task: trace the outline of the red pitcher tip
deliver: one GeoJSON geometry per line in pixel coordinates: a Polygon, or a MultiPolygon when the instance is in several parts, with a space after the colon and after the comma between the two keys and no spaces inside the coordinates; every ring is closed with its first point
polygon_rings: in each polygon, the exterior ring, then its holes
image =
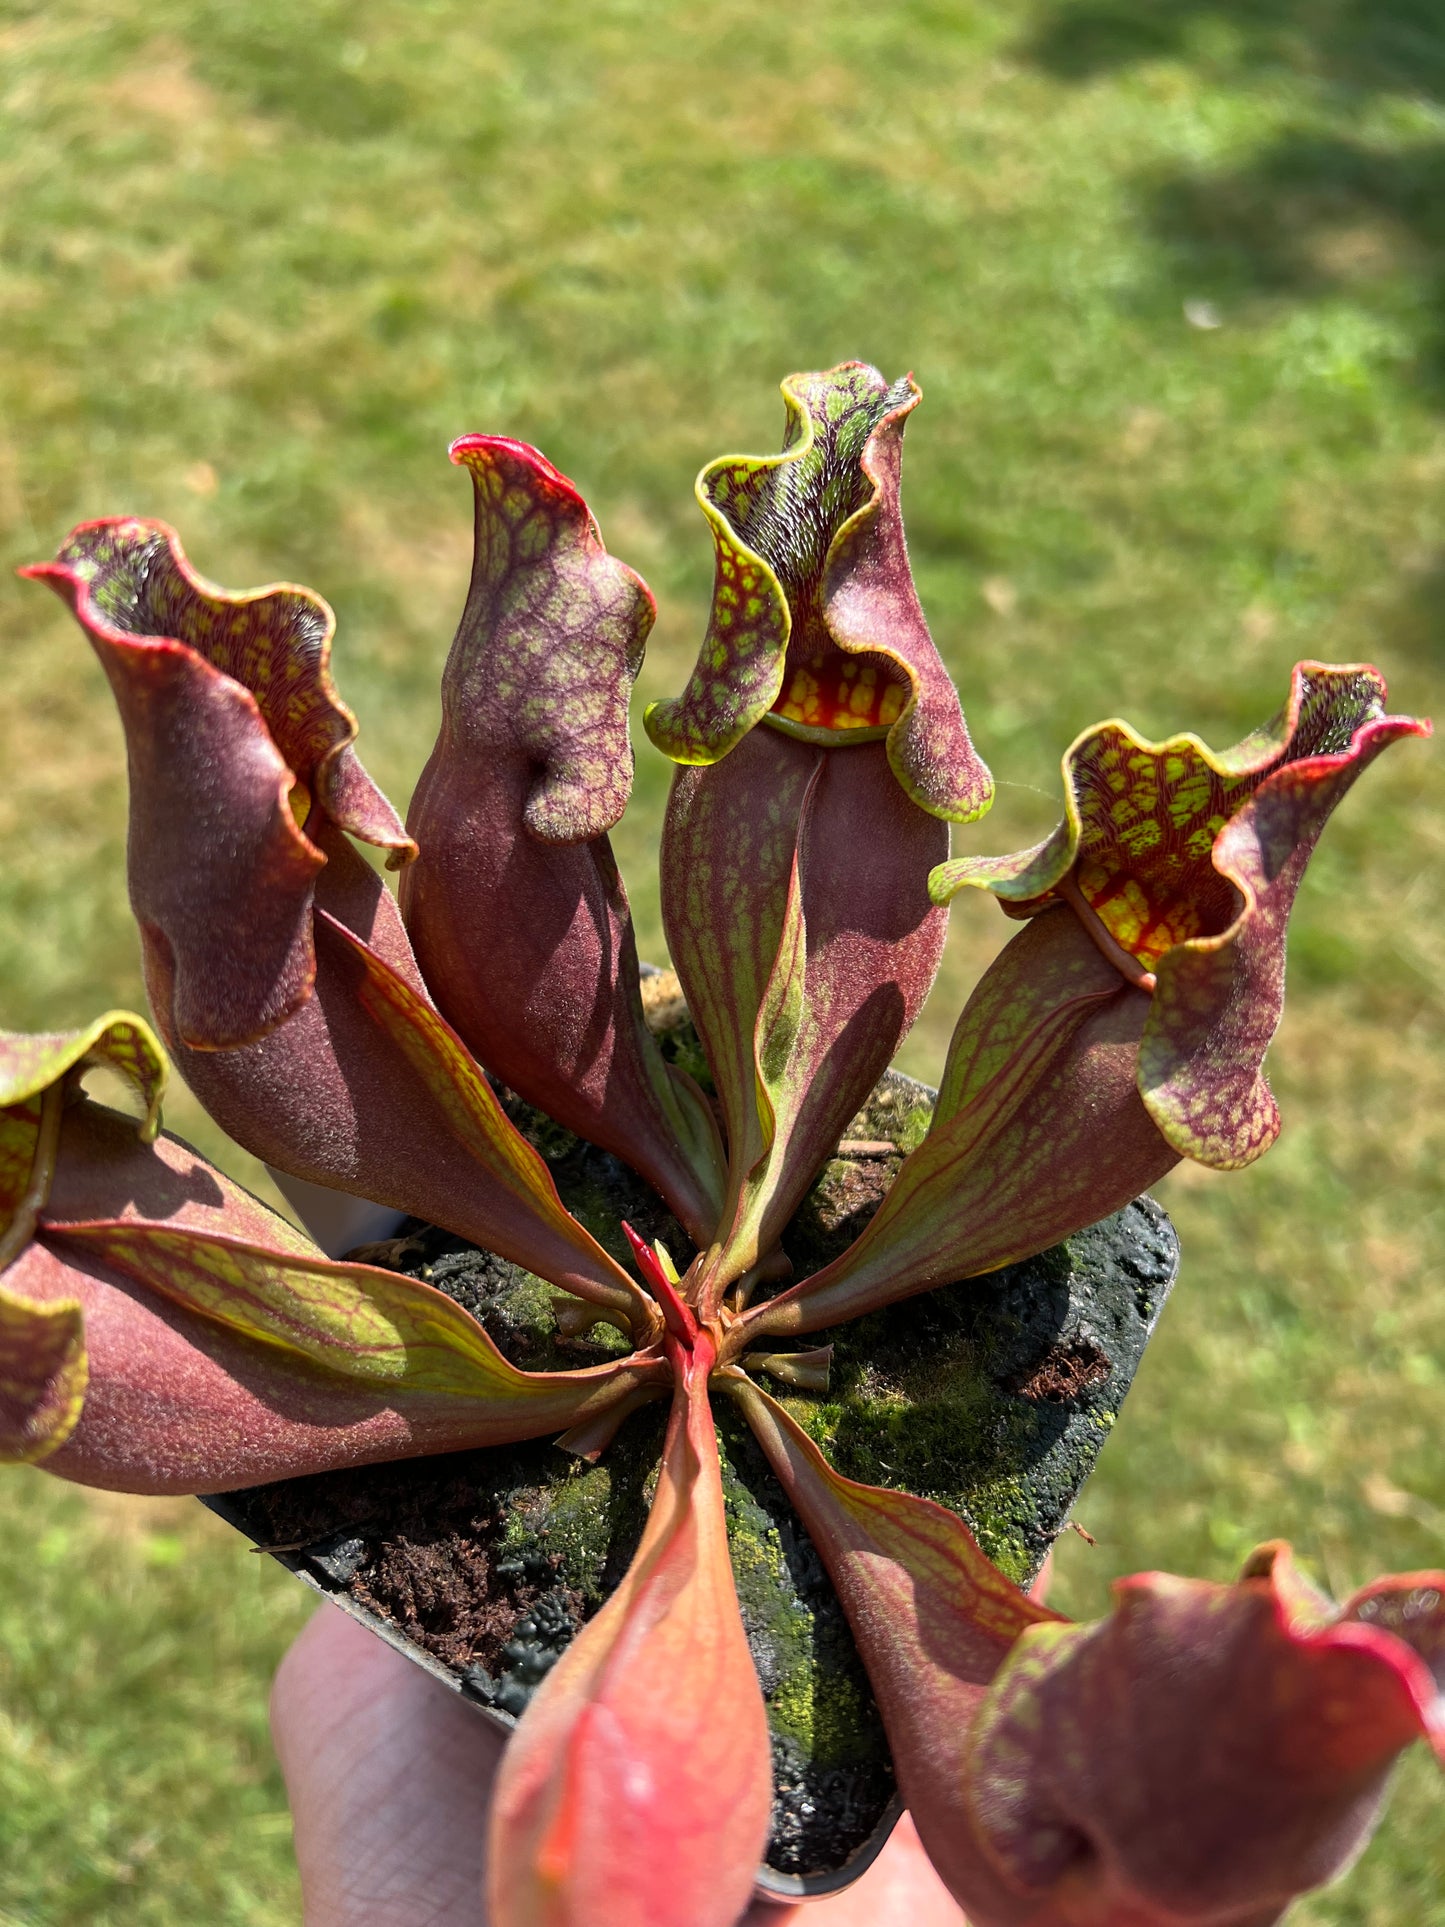
{"type": "Polygon", "coordinates": [[[656,1299],[663,1313],[665,1325],[672,1335],[690,1345],[697,1335],[699,1328],[693,1311],[681,1297],[654,1250],[627,1222],[623,1220],[622,1228],[628,1240],[643,1281],[656,1299]]]}

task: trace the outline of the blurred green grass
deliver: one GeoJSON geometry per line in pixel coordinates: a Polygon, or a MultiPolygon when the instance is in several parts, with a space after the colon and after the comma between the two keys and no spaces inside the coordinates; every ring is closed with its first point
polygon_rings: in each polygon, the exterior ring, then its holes
{"type": "MultiPolygon", "coordinates": [[[[1432,0],[1044,0],[695,9],[671,0],[452,1],[0,1],[0,840],[0,987],[6,1024],[67,1024],[142,995],[123,885],[124,749],[100,670],[58,605],[9,576],[84,516],[129,511],[173,520],[201,570],[232,585],[300,578],[338,607],[337,668],[373,772],[403,804],[436,728],[436,680],[467,575],[469,502],[444,446],[473,428],[534,440],[586,490],[611,547],[646,574],[662,604],[641,693],[673,691],[691,659],[710,588],[710,547],[689,490],[698,465],[723,449],[776,447],[783,373],[856,355],[918,374],[927,398],[908,431],[907,520],[919,586],[1001,795],[959,848],[1011,848],[1055,820],[1061,748],[1100,715],[1227,742],[1276,708],[1297,656],[1379,660],[1403,709],[1441,707],[1445,413],[1445,24],[1432,0]]],[[[1186,1170],[1163,1188],[1186,1248],[1184,1280],[1079,1515],[1099,1543],[1062,1545],[1058,1602],[1100,1611],[1111,1575],[1152,1566],[1225,1577],[1254,1540],[1284,1534],[1337,1593],[1374,1572],[1445,1562],[1440,1178],[1445,1127],[1439,758],[1413,745],[1393,752],[1347,802],[1313,867],[1293,927],[1290,1007],[1271,1062],[1286,1135],[1261,1166],[1229,1179],[1186,1170]]],[[[41,1927],[296,1919],[283,1801],[262,1737],[267,1675],[306,1610],[295,1584],[234,1544],[196,1508],[94,1500],[27,1472],[0,1486],[0,1923],[41,1927]]],[[[1445,1835],[1431,1768],[1412,1758],[1385,1829],[1347,1880],[1291,1914],[1307,1926],[1445,1925],[1445,1835]]],[[[967,982],[1008,931],[984,903],[958,908],[943,982],[904,1062],[934,1075],[967,982]]],[[[652,859],[667,773],[643,744],[635,805],[616,839],[647,955],[662,955],[652,859]]],[[[182,1093],[168,1119],[255,1180],[182,1093]]]]}

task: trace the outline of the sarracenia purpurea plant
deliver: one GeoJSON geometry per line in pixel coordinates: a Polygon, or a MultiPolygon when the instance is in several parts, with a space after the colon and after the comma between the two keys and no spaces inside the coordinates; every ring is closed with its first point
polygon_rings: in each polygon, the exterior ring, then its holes
{"type": "Polygon", "coordinates": [[[787,379],[784,451],[707,466],[696,491],[717,548],[712,616],[690,682],[644,721],[675,770],[661,853],[664,927],[714,1092],[666,1061],[644,1020],[630,910],[608,841],[632,788],[627,706],[655,609],[642,579],[609,554],[578,490],[529,445],[471,434],[451,448],[475,487],[476,562],[442,687],[442,728],[404,824],[363,770],[331,671],[332,612],[289,584],[231,595],[198,578],[168,527],[135,518],[85,523],[33,575],[67,600],[113,685],[130,755],[129,881],[154,1024],[116,1011],[64,1035],[0,1034],[0,1454],[91,1485],[141,1493],[213,1493],[321,1470],[548,1436],[591,1458],[642,1403],[671,1402],[655,1496],[631,1569],[544,1680],[506,1752],[492,1819],[490,1903],[498,1927],[729,1927],[747,1906],[770,1811],[768,1730],[731,1576],[712,1401],[734,1402],[803,1521],[845,1607],[883,1715],[901,1789],[934,1865],[977,1927],[1260,1927],[1347,1862],[1369,1833],[1393,1758],[1419,1735],[1444,1746],[1445,1576],[1388,1577],[1334,1607],[1271,1544],[1229,1586],[1148,1574],[1122,1581],[1107,1620],[1071,1626],[995,1570],[958,1517],[928,1500],[842,1478],[759,1377],[825,1369],[792,1341],[946,1283],[989,1275],[1115,1211],[1183,1158],[1233,1170],[1267,1151],[1281,1124],[1261,1066],[1282,1009],[1286,921],[1309,855],[1333,808],[1380,750],[1429,726],[1389,714],[1375,669],[1299,663],[1275,719],[1223,753],[1186,734],[1155,744],[1114,720],[1085,731],[1065,753],[1059,829],[1017,856],[949,858],[949,825],[978,819],[993,795],[912,587],[898,500],[902,436],[919,389],[855,363],[787,379]],[[522,1371],[440,1290],[321,1250],[158,1127],[168,1056],[225,1131],[280,1171],[438,1223],[551,1281],[565,1332],[612,1324],[632,1349],[576,1371],[522,1371]],[[818,1273],[790,1280],[778,1236],[908,1032],[935,977],[951,896],[969,885],[1024,921],[958,1017],[931,1126],[855,1243],[818,1273]],[[627,1162],[671,1207],[694,1254],[633,1240],[629,1270],[563,1208],[544,1159],[507,1119],[492,1080],[627,1162]],[[136,1089],[140,1121],[93,1102],[80,1079],[104,1062],[136,1089]],[[396,894],[354,845],[385,853],[396,894]]]}

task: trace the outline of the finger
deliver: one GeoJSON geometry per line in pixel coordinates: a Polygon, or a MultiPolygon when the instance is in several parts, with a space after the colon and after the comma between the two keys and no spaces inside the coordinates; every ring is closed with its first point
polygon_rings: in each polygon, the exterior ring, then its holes
{"type": "Polygon", "coordinates": [[[372,1634],[328,1604],[321,1608],[292,1646],[277,1673],[270,1704],[273,1738],[291,1802],[307,1927],[484,1927],[483,1864],[486,1813],[503,1738],[485,1719],[372,1634]]]}
{"type": "MultiPolygon", "coordinates": [[[[441,1686],[340,1612],[324,1606],[295,1642],[278,1672],[272,1698],[272,1733],[291,1800],[308,1927],[485,1927],[481,1901],[485,1813],[502,1745],[502,1736],[441,1686]]],[[[934,1873],[905,1814],[873,1867],[845,1894],[803,1908],[760,1903],[750,1910],[744,1927],[938,1927],[964,1927],[964,1918],[934,1873]]]]}

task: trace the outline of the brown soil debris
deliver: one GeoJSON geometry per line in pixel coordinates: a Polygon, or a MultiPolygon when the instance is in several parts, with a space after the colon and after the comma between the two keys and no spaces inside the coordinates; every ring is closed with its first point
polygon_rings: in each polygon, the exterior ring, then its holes
{"type": "Polygon", "coordinates": [[[1099,1346],[1087,1338],[1080,1338],[1067,1345],[1056,1346],[1034,1365],[1026,1377],[1011,1384],[1008,1389],[1023,1397],[1053,1404],[1069,1403],[1090,1388],[1106,1379],[1112,1369],[1110,1360],[1099,1346]]]}

